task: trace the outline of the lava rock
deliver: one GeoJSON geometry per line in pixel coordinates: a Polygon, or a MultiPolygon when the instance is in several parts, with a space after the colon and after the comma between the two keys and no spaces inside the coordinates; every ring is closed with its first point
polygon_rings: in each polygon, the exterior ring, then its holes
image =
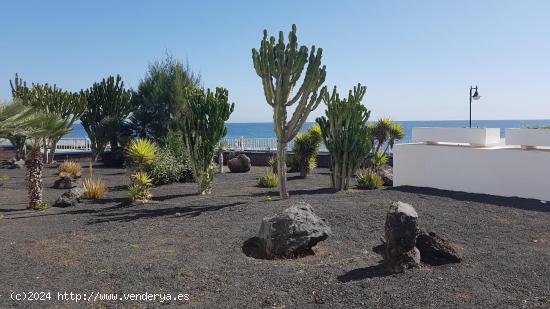
{"type": "Polygon", "coordinates": [[[54,182],[53,188],[58,189],[70,189],[76,187],[76,182],[72,177],[68,176],[64,176],[54,182]]]}
{"type": "Polygon", "coordinates": [[[402,202],[396,202],[391,205],[386,217],[385,228],[385,251],[384,258],[387,265],[392,272],[402,272],[406,269],[420,266],[420,253],[416,246],[416,236],[418,221],[418,215],[414,208],[410,205],[402,202]]]}
{"type": "Polygon", "coordinates": [[[23,160],[4,160],[0,162],[0,168],[5,169],[11,169],[24,168],[25,166],[25,161],[23,160]]]}
{"type": "Polygon", "coordinates": [[[75,187],[64,193],[57,199],[53,205],[53,207],[69,207],[76,206],[76,205],[82,198],[84,194],[84,189],[76,187],[75,187]]]}
{"type": "Polygon", "coordinates": [[[251,161],[249,157],[243,154],[239,154],[239,155],[231,159],[227,162],[227,165],[229,169],[232,173],[240,173],[247,172],[250,170],[251,166],[251,161]]]}
{"type": "Polygon", "coordinates": [[[379,176],[381,177],[384,183],[384,186],[393,186],[393,169],[391,166],[387,165],[386,165],[379,168],[378,171],[379,176]]]}
{"type": "Polygon", "coordinates": [[[283,211],[283,213],[271,217],[267,217],[263,219],[258,236],[261,249],[266,258],[293,258],[310,254],[314,254],[312,248],[318,243],[326,239],[331,234],[331,230],[326,221],[315,214],[312,208],[309,204],[301,202],[293,205],[283,211]]]}
{"type": "Polygon", "coordinates": [[[455,244],[431,231],[429,232],[423,229],[417,230],[416,246],[420,252],[422,260],[434,262],[454,262],[456,263],[461,262],[463,250],[455,244]]]}

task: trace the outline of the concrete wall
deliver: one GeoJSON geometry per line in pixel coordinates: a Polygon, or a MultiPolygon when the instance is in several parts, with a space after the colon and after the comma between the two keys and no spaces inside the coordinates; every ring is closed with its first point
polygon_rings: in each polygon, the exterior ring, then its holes
{"type": "Polygon", "coordinates": [[[524,150],[517,147],[499,147],[475,148],[460,146],[433,145],[419,144],[400,144],[394,146],[394,186],[401,186],[405,185],[423,187],[431,187],[440,189],[505,196],[513,196],[550,201],[550,151],[544,150],[524,150]]]}

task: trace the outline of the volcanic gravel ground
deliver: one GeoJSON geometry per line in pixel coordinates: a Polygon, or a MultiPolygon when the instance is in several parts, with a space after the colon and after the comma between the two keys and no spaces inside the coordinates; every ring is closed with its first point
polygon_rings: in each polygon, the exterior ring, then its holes
{"type": "MultiPolygon", "coordinates": [[[[153,188],[154,200],[146,205],[132,205],[126,200],[128,176],[123,169],[95,168],[95,175],[103,178],[111,190],[102,201],[86,201],[73,208],[52,208],[39,212],[25,210],[27,201],[23,170],[0,170],[0,175],[10,176],[0,190],[0,307],[137,308],[163,307],[216,308],[550,308],[550,206],[535,200],[478,195],[421,188],[386,188],[372,191],[350,190],[346,192],[331,192],[328,171],[321,169],[304,179],[289,174],[290,201],[280,201],[275,190],[256,187],[257,178],[265,168],[254,168],[248,174],[216,174],[213,195],[198,196],[192,183],[167,185],[153,188]],[[381,243],[386,212],[391,202],[399,200],[412,204],[419,214],[420,224],[458,243],[464,250],[464,261],[458,264],[428,265],[400,274],[388,274],[380,264],[381,256],[372,250],[381,243]],[[315,248],[315,255],[290,260],[263,260],[245,256],[242,247],[244,242],[257,234],[262,218],[280,212],[291,203],[301,200],[310,203],[318,215],[328,220],[334,234],[315,248]],[[188,301],[59,301],[56,292],[91,293],[151,293],[189,294],[188,301]],[[51,291],[52,301],[11,301],[10,292],[51,291]]],[[[52,189],[55,169],[45,169],[45,197],[51,205],[64,190],[52,189]]]]}

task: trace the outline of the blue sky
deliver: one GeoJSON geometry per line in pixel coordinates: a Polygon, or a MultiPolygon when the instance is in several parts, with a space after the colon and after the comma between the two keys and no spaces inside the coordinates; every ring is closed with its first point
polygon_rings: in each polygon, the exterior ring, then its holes
{"type": "MultiPolygon", "coordinates": [[[[474,105],[474,119],[550,119],[550,1],[542,0],[509,1],[505,0],[463,1],[239,1],[26,1],[3,2],[0,23],[3,35],[0,41],[0,99],[7,100],[10,96],[9,81],[17,71],[29,82],[49,82],[73,91],[88,87],[94,82],[110,74],[121,74],[129,87],[136,87],[149,62],[163,58],[166,51],[190,64],[194,71],[200,72],[206,87],[224,86],[229,89],[230,97],[237,105],[230,122],[256,122],[271,121],[272,113],[264,98],[260,81],[252,67],[251,48],[258,47],[264,27],[273,35],[280,30],[288,31],[292,23],[297,23],[299,44],[324,48],[323,62],[327,67],[327,86],[337,85],[342,94],[359,81],[368,87],[364,103],[372,112],[372,117],[388,116],[398,120],[464,119],[468,116],[468,88],[478,83],[482,99],[474,105]]],[[[324,112],[322,105],[310,115],[310,120],[324,112]]]]}

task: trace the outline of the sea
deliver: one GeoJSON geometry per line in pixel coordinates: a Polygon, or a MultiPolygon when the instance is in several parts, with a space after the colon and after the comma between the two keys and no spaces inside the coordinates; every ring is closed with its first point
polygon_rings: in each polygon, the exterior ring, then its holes
{"type": "MultiPolygon", "coordinates": [[[[228,130],[226,137],[231,138],[237,138],[241,137],[250,138],[275,138],[273,123],[267,122],[259,123],[225,123],[228,130]]],[[[504,138],[504,130],[507,128],[522,128],[528,126],[550,126],[550,119],[544,119],[542,120],[472,120],[472,127],[497,128],[501,128],[501,138],[504,138]]],[[[413,127],[469,127],[469,120],[431,120],[429,121],[395,121],[404,127],[405,131],[405,138],[399,142],[411,142],[411,131],[413,127]]],[[[87,136],[81,124],[78,122],[73,125],[73,130],[64,137],[68,138],[82,138],[87,136]]],[[[315,122],[306,122],[301,130],[305,130],[315,122]]]]}

